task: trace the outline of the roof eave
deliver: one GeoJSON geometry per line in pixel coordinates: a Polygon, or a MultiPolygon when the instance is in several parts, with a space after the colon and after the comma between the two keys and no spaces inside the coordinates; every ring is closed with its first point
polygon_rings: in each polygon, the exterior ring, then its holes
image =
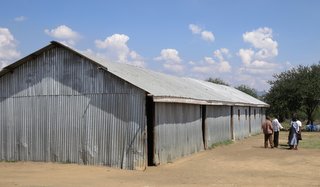
{"type": "Polygon", "coordinates": [[[267,104],[261,104],[243,103],[239,103],[222,101],[210,100],[202,100],[190,98],[177,97],[167,96],[153,96],[153,100],[154,102],[163,103],[181,103],[192,104],[205,105],[209,105],[228,106],[243,106],[262,107],[269,107],[269,105],[267,104]]]}

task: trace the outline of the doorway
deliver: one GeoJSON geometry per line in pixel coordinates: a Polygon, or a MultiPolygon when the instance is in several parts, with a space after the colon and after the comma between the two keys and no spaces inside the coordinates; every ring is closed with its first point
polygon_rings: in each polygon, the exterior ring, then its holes
{"type": "Polygon", "coordinates": [[[153,101],[153,97],[151,96],[147,96],[146,99],[146,106],[147,124],[147,154],[148,166],[153,166],[155,165],[154,158],[154,126],[155,120],[154,122],[155,112],[155,105],[153,101]]]}
{"type": "Polygon", "coordinates": [[[205,150],[209,148],[207,146],[207,142],[206,139],[207,141],[206,132],[207,134],[206,129],[207,131],[206,124],[206,105],[202,105],[201,107],[202,123],[202,133],[204,148],[205,150]]]}

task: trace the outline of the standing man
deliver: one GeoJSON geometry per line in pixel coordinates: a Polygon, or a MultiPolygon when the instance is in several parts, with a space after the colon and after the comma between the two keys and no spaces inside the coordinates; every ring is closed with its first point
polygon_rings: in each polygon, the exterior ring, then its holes
{"type": "Polygon", "coordinates": [[[279,142],[279,133],[280,129],[283,129],[282,125],[280,124],[277,118],[275,118],[274,120],[273,118],[272,125],[274,133],[274,140],[273,138],[274,147],[276,147],[277,149],[279,142]]]}
{"type": "Polygon", "coordinates": [[[269,141],[271,149],[272,147],[273,149],[273,142],[272,138],[273,130],[272,123],[269,117],[266,117],[266,120],[262,123],[262,127],[261,125],[264,135],[264,147],[267,148],[268,148],[268,141],[269,141]]]}

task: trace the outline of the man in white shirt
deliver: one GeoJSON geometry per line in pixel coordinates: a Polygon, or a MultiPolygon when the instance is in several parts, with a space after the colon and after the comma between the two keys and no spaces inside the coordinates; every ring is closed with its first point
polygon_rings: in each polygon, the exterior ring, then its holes
{"type": "Polygon", "coordinates": [[[302,125],[301,121],[298,120],[296,121],[299,127],[298,138],[298,142],[299,144],[299,140],[302,140],[301,135],[302,125]]]}
{"type": "Polygon", "coordinates": [[[280,129],[283,129],[282,125],[280,124],[277,118],[275,118],[274,120],[273,118],[272,124],[274,131],[274,141],[273,139],[274,143],[274,147],[277,148],[279,143],[279,133],[280,129]]]}

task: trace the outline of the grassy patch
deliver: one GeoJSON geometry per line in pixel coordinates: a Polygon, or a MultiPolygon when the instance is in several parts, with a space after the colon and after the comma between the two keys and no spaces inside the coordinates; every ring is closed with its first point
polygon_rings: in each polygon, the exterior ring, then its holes
{"type": "Polygon", "coordinates": [[[288,130],[290,127],[291,126],[290,121],[287,120],[281,123],[281,125],[285,128],[282,130],[288,130]]]}
{"type": "MultiPolygon", "coordinates": [[[[302,132],[302,140],[299,141],[299,146],[300,148],[315,149],[320,149],[320,132],[302,132]]],[[[282,143],[287,144],[288,138],[288,131],[280,131],[280,138],[282,143]]]]}
{"type": "Polygon", "coordinates": [[[233,141],[232,140],[229,140],[225,141],[212,144],[209,148],[210,149],[212,149],[219,146],[223,146],[228,145],[233,143],[233,141]]]}
{"type": "Polygon", "coordinates": [[[302,139],[299,143],[299,147],[303,148],[314,149],[320,149],[320,133],[318,132],[303,132],[302,135],[302,139]]]}

